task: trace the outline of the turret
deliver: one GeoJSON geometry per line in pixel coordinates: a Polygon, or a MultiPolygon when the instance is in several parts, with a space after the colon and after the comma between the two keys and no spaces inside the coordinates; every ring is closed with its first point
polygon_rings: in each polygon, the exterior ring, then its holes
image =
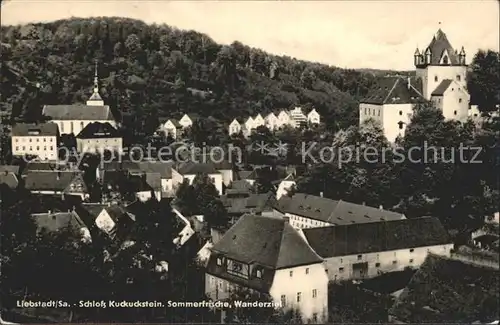
{"type": "Polygon", "coordinates": [[[414,54],[414,65],[417,66],[421,64],[421,55],[419,50],[417,46],[415,53],[414,54]]]}
{"type": "Polygon", "coordinates": [[[102,106],[105,104],[104,103],[99,93],[98,76],[97,69],[98,71],[97,63],[97,59],[95,63],[94,84],[93,93],[87,102],[88,107],[89,106],[102,106]]]}
{"type": "Polygon", "coordinates": [[[462,65],[466,65],[466,55],[463,45],[461,49],[461,50],[458,57],[459,57],[459,63],[462,65]]]}
{"type": "Polygon", "coordinates": [[[426,64],[430,64],[431,62],[431,52],[430,48],[427,48],[426,52],[425,50],[425,62],[426,64]]]}

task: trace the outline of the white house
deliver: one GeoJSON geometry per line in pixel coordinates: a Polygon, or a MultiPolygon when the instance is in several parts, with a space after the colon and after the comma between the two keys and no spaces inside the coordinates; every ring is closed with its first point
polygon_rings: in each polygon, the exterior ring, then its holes
{"type": "Polygon", "coordinates": [[[316,125],[320,124],[320,116],[318,112],[313,108],[307,115],[308,124],[312,125],[316,125]]]}
{"type": "Polygon", "coordinates": [[[196,176],[204,174],[208,176],[221,196],[223,193],[223,175],[215,168],[214,164],[210,163],[204,163],[186,162],[172,169],[172,183],[175,191],[186,179],[191,186],[196,176]]]}
{"type": "Polygon", "coordinates": [[[295,107],[294,109],[290,111],[290,125],[295,128],[303,126],[307,124],[308,120],[308,118],[304,114],[301,107],[295,107]]]}
{"type": "Polygon", "coordinates": [[[246,120],[244,124],[246,129],[250,131],[254,129],[255,127],[254,121],[252,117],[248,117],[248,119],[246,120]]]}
{"type": "Polygon", "coordinates": [[[256,116],[253,120],[253,124],[254,128],[257,128],[261,126],[265,126],[266,124],[265,120],[264,119],[260,113],[256,115],[256,116]]]}
{"type": "Polygon", "coordinates": [[[397,220],[372,223],[349,224],[319,228],[305,229],[301,230],[312,249],[325,260],[328,276],[331,281],[368,278],[374,277],[383,273],[403,270],[408,267],[418,268],[424,261],[429,253],[450,256],[453,243],[444,227],[437,218],[427,217],[397,220]]]}
{"type": "Polygon", "coordinates": [[[279,199],[275,208],[278,212],[282,213],[290,219],[290,224],[297,229],[344,225],[344,224],[367,223],[406,219],[406,217],[402,214],[368,206],[346,202],[341,200],[337,201],[317,196],[301,193],[296,193],[291,197],[283,196],[279,199]]]}
{"type": "Polygon", "coordinates": [[[191,127],[195,121],[199,119],[198,115],[193,113],[191,114],[184,114],[180,120],[178,122],[184,130],[185,129],[191,127]]]}
{"type": "Polygon", "coordinates": [[[454,80],[447,79],[442,81],[439,85],[431,94],[431,100],[436,108],[441,110],[445,119],[456,119],[462,121],[467,120],[469,115],[469,104],[470,96],[469,94],[462,84],[454,80]]]}
{"type": "Polygon", "coordinates": [[[242,131],[242,127],[240,123],[239,123],[237,119],[233,119],[233,120],[230,124],[228,129],[228,133],[230,136],[234,134],[238,134],[242,131]]]}
{"type": "Polygon", "coordinates": [[[26,156],[31,155],[36,156],[41,160],[58,160],[58,149],[57,145],[58,141],[58,129],[55,123],[32,124],[18,123],[12,127],[11,137],[12,153],[15,156],[26,156]]]}
{"type": "Polygon", "coordinates": [[[175,119],[169,119],[164,123],[162,124],[160,129],[164,132],[166,136],[171,136],[174,140],[175,138],[176,140],[179,135],[180,130],[182,129],[182,125],[175,119]]]}
{"type": "Polygon", "coordinates": [[[183,216],[177,209],[173,209],[173,211],[176,215],[184,224],[184,226],[176,237],[174,238],[173,243],[177,245],[178,247],[182,246],[193,236],[195,232],[191,226],[191,225],[188,219],[183,216]]]}
{"type": "Polygon", "coordinates": [[[74,105],[45,105],[41,113],[45,116],[50,117],[52,121],[58,125],[60,134],[72,134],[77,135],[89,124],[95,122],[108,123],[116,128],[117,124],[108,105],[105,105],[99,93],[98,79],[97,74],[97,66],[96,68],[93,93],[85,105],[78,104],[74,105]]]}
{"type": "Polygon", "coordinates": [[[290,174],[280,182],[276,193],[276,199],[278,199],[278,200],[283,196],[287,195],[288,191],[293,188],[296,184],[294,174],[290,174]]]}
{"type": "Polygon", "coordinates": [[[220,300],[228,298],[238,288],[245,288],[251,291],[270,295],[276,304],[285,310],[294,308],[300,312],[304,321],[310,321],[314,323],[325,323],[328,319],[328,279],[322,259],[312,250],[301,235],[282,218],[247,214],[241,217],[223,236],[211,249],[211,253],[206,268],[206,294],[213,300],[220,300]]]}
{"type": "Polygon", "coordinates": [[[278,122],[277,127],[280,128],[290,125],[291,121],[291,118],[289,112],[286,110],[281,110],[278,115],[277,118],[278,118],[278,122]]]}
{"type": "Polygon", "coordinates": [[[278,117],[272,112],[265,117],[265,124],[268,129],[272,131],[276,130],[278,128],[279,122],[278,117]]]}
{"type": "MultiPolygon", "coordinates": [[[[96,207],[98,207],[100,211],[95,219],[95,225],[102,231],[114,239],[116,236],[121,237],[125,234],[129,232],[133,224],[136,220],[135,215],[129,212],[128,212],[126,208],[120,205],[101,205],[96,207]]],[[[88,209],[92,206],[90,205],[84,208],[88,209]]]]}
{"type": "Polygon", "coordinates": [[[77,148],[78,152],[83,153],[101,153],[108,151],[121,155],[123,152],[123,143],[122,138],[118,131],[111,124],[107,123],[93,122],[94,123],[87,124],[81,132],[76,136],[77,148]]]}

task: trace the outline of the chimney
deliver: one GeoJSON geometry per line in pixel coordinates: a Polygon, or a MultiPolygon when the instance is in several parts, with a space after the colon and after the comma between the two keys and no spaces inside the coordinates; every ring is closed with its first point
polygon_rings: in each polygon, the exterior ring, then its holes
{"type": "Polygon", "coordinates": [[[291,219],[287,216],[284,216],[282,217],[285,223],[289,224],[289,219],[291,219]]]}
{"type": "Polygon", "coordinates": [[[382,204],[381,206],[380,204],[379,209],[379,210],[383,210],[384,209],[382,204]]]}
{"type": "Polygon", "coordinates": [[[411,86],[411,78],[412,77],[408,76],[407,81],[407,86],[409,90],[411,86]]]}
{"type": "Polygon", "coordinates": [[[51,215],[52,214],[52,210],[48,210],[48,214],[51,215]]]}
{"type": "Polygon", "coordinates": [[[325,193],[321,192],[319,193],[319,194],[322,199],[324,194],[325,193]]]}

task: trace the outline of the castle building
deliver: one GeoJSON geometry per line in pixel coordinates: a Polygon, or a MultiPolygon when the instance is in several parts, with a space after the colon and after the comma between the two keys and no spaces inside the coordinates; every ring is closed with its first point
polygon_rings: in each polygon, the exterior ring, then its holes
{"type": "Polygon", "coordinates": [[[427,47],[421,51],[418,47],[414,53],[415,77],[399,76],[391,76],[380,79],[360,103],[360,125],[368,119],[372,119],[380,123],[386,137],[390,142],[394,142],[398,136],[404,136],[406,126],[410,123],[414,107],[419,104],[429,102],[442,111],[445,118],[458,120],[463,122],[468,119],[469,111],[469,101],[470,97],[466,87],[466,78],[467,68],[465,51],[463,47],[458,51],[452,47],[444,32],[440,28],[427,47]]]}

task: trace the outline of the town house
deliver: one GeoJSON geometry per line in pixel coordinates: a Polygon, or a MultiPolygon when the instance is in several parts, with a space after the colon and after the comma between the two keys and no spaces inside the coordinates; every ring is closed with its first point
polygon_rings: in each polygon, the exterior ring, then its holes
{"type": "Polygon", "coordinates": [[[215,167],[212,163],[203,163],[188,162],[179,164],[176,168],[172,168],[172,183],[174,188],[174,192],[186,179],[189,185],[192,185],[194,180],[196,176],[205,174],[209,177],[220,195],[224,194],[223,193],[223,176],[215,167]]]}
{"type": "Polygon", "coordinates": [[[328,278],[322,260],[309,246],[301,235],[283,218],[247,214],[240,218],[211,249],[211,253],[206,268],[206,293],[212,300],[222,300],[230,298],[232,292],[241,287],[258,293],[269,294],[276,303],[286,310],[291,309],[299,310],[304,320],[319,323],[328,321],[328,278]]]}
{"type": "Polygon", "coordinates": [[[56,124],[49,122],[50,123],[32,124],[18,123],[13,126],[11,136],[12,152],[13,156],[35,156],[42,160],[49,160],[53,161],[58,159],[58,149],[57,145],[58,141],[58,130],[56,124]]]}
{"type": "Polygon", "coordinates": [[[123,145],[122,138],[118,131],[109,123],[92,122],[94,123],[87,124],[81,132],[76,136],[77,148],[78,152],[83,153],[103,153],[107,151],[121,155],[123,151],[123,145]]]}
{"type": "Polygon", "coordinates": [[[428,217],[395,220],[367,223],[357,223],[317,228],[307,228],[301,230],[310,246],[324,259],[329,279],[335,281],[354,279],[370,278],[387,272],[400,271],[408,267],[417,268],[422,264],[429,253],[450,256],[453,243],[444,227],[437,218],[428,217]]]}
{"type": "Polygon", "coordinates": [[[58,195],[65,196],[63,195],[77,196],[84,200],[89,199],[88,189],[83,179],[81,172],[67,171],[31,171],[23,175],[24,183],[25,188],[34,194],[51,195],[58,195]]]}

